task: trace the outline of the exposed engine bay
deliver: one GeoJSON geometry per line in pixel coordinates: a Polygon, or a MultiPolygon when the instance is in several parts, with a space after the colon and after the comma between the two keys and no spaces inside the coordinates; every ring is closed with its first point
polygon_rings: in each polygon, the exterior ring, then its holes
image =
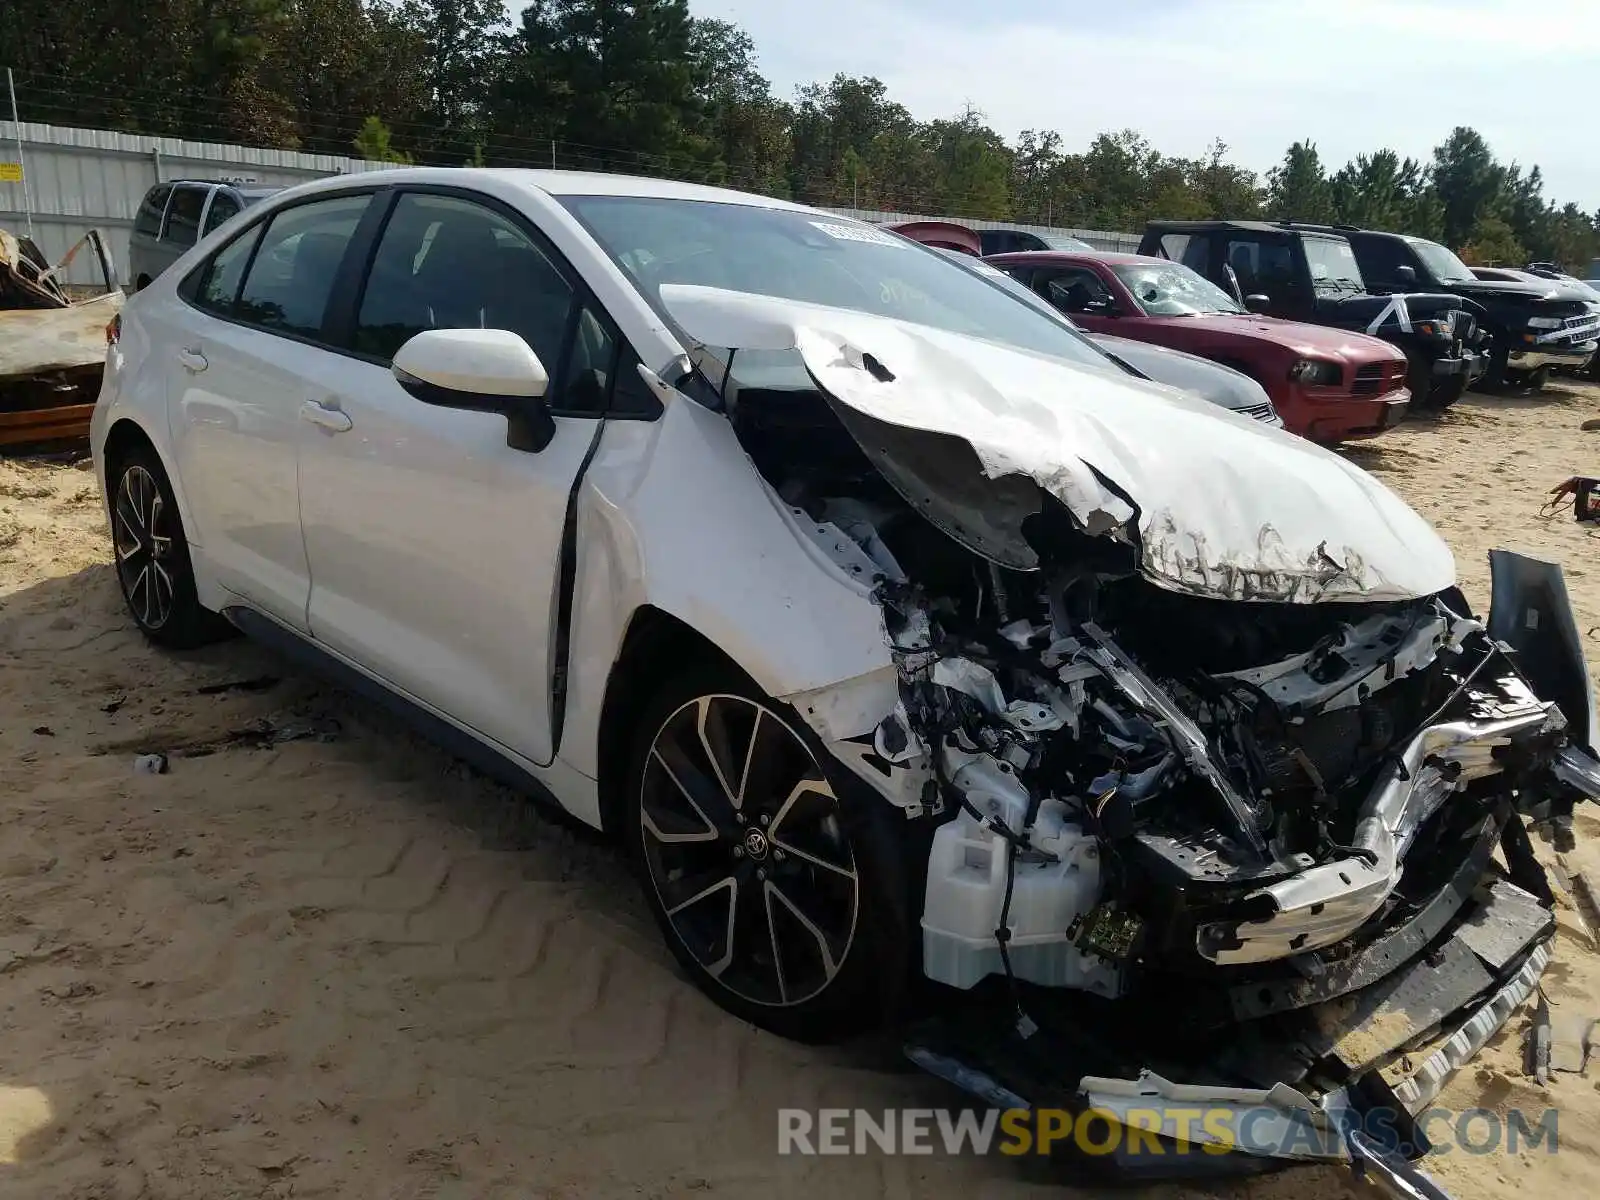
{"type": "MultiPolygon", "coordinates": [[[[1553,690],[1572,707],[1571,679],[1552,689],[1550,655],[1524,657],[1474,615],[1456,588],[1413,599],[1308,603],[1207,598],[1164,588],[1137,571],[1137,547],[1088,528],[1030,480],[972,472],[979,491],[935,504],[930,483],[862,448],[891,440],[922,439],[927,455],[898,454],[899,465],[955,453],[940,435],[890,428],[832,405],[816,390],[730,391],[729,415],[751,458],[805,531],[847,572],[872,581],[900,682],[898,703],[869,736],[831,747],[852,770],[933,830],[921,924],[925,975],[964,993],[999,995],[992,1038],[967,1024],[922,1042],[919,1062],[982,1096],[1018,1099],[1049,1036],[1050,995],[1072,992],[1131,1014],[1181,997],[1188,1030],[1232,1030],[1233,1050],[1196,1061],[1187,1047],[1146,1042],[1122,1056],[1066,1038],[1082,1070],[1060,1094],[1107,1105],[1118,1087],[1169,1087],[1157,1064],[1230,1087],[1295,1085],[1321,1113],[1353,1083],[1388,1067],[1387,1095],[1426,1101],[1438,1088],[1397,1067],[1447,1024],[1527,975],[1524,996],[1548,957],[1549,892],[1526,839],[1523,816],[1565,825],[1577,800],[1600,796],[1600,770],[1587,746],[1589,711],[1579,711],[1577,745],[1553,690]],[[1340,1037],[1373,1015],[1350,999],[1394,984],[1424,949],[1437,955],[1496,902],[1523,923],[1491,968],[1461,964],[1455,1000],[1342,1060],[1340,1037]],[[1323,1019],[1342,1002],[1349,1030],[1323,1019]]],[[[1327,1156],[1352,1158],[1352,1142],[1327,1156]]]]}

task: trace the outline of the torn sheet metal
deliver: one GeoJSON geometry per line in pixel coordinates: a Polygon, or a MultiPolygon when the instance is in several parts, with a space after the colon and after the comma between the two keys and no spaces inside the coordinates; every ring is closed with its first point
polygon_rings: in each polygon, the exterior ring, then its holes
{"type": "Polygon", "coordinates": [[[31,241],[0,230],[0,445],[24,445],[85,437],[104,369],[107,325],[120,311],[124,301],[104,239],[95,229],[88,232],[52,267],[31,241]],[[98,258],[106,294],[76,302],[59,282],[75,257],[86,249],[98,258]]]}
{"type": "Polygon", "coordinates": [[[106,326],[121,309],[124,297],[120,291],[62,308],[44,309],[0,310],[0,387],[22,376],[104,363],[106,354],[106,326]]]}
{"type": "MultiPolygon", "coordinates": [[[[976,472],[989,481],[1022,476],[1062,502],[1087,532],[1138,543],[1141,573],[1169,590],[1221,599],[1301,602],[1406,600],[1451,587],[1456,571],[1450,550],[1426,522],[1372,476],[1330,452],[1186,396],[992,342],[867,314],[689,284],[663,286],[662,301],[687,335],[712,347],[798,351],[817,386],[832,403],[885,424],[963,439],[976,454],[976,472]]],[[[864,450],[892,481],[912,467],[857,432],[864,450]]]]}

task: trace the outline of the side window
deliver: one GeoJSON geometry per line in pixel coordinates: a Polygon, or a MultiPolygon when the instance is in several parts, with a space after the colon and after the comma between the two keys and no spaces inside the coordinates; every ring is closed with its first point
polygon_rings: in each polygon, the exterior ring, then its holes
{"type": "Polygon", "coordinates": [[[1198,234],[1193,236],[1185,235],[1188,243],[1176,258],[1181,264],[1204,276],[1208,275],[1211,269],[1210,254],[1212,242],[1210,235],[1198,234]]]}
{"type": "Polygon", "coordinates": [[[575,292],[548,258],[513,222],[488,207],[459,197],[410,193],[401,196],[389,216],[364,288],[356,325],[354,349],[387,362],[404,342],[423,330],[446,328],[490,328],[510,330],[522,336],[552,375],[558,369],[575,292]]]}
{"type": "Polygon", "coordinates": [[[590,308],[585,307],[578,318],[575,336],[559,392],[552,399],[552,406],[556,411],[597,415],[605,411],[616,371],[619,344],[607,327],[590,308]]]}
{"type": "Polygon", "coordinates": [[[137,213],[134,228],[136,233],[153,237],[159,237],[163,217],[172,189],[170,185],[161,185],[150,190],[146,195],[137,213]]]}
{"type": "Polygon", "coordinates": [[[1056,308],[1068,313],[1082,313],[1090,310],[1091,306],[1110,299],[1110,291],[1094,272],[1083,268],[1062,268],[1051,271],[1040,271],[1036,277],[1035,289],[1056,308]]]}
{"type": "Polygon", "coordinates": [[[1287,293],[1302,290],[1292,248],[1287,242],[1236,238],[1227,243],[1227,263],[1232,267],[1244,294],[1266,294],[1278,299],[1287,293]]]}
{"type": "Polygon", "coordinates": [[[1350,239],[1358,265],[1364,278],[1369,284],[1392,285],[1398,282],[1398,268],[1402,265],[1412,265],[1407,247],[1397,239],[1382,237],[1359,237],[1350,239]]]}
{"type": "Polygon", "coordinates": [[[213,195],[210,207],[206,214],[203,233],[207,234],[241,211],[239,203],[232,195],[219,190],[213,195]]]}
{"type": "Polygon", "coordinates": [[[1191,239],[1189,234],[1183,233],[1169,233],[1161,236],[1159,243],[1162,256],[1173,261],[1182,261],[1183,257],[1191,239]]]}
{"type": "Polygon", "coordinates": [[[197,240],[202,210],[206,196],[206,188],[180,185],[176,188],[169,207],[162,240],[178,247],[192,246],[197,240]]]}
{"type": "Polygon", "coordinates": [[[366,193],[311,202],[282,209],[269,219],[237,299],[235,317],[268,329],[315,337],[321,333],[326,308],[343,256],[370,199],[366,193]]]}
{"type": "Polygon", "coordinates": [[[194,298],[196,304],[204,310],[231,317],[244,273],[261,232],[259,226],[230,242],[214,256],[202,270],[202,277],[194,298]]]}

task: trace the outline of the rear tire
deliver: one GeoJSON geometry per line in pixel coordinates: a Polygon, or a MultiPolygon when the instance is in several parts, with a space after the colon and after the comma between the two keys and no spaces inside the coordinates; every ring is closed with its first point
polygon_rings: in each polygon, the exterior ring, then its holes
{"type": "Polygon", "coordinates": [[[132,445],[116,457],[108,473],[109,503],[117,578],[127,609],[142,633],[151,642],[169,649],[190,649],[228,636],[233,630],[224,619],[200,606],[195,586],[192,563],[174,494],[158,456],[148,445],[132,445]]]}
{"type": "Polygon", "coordinates": [[[918,935],[908,899],[919,891],[923,874],[909,870],[917,841],[908,824],[891,806],[835,763],[793,710],[770,699],[731,668],[715,665],[686,671],[661,687],[642,713],[626,772],[623,837],[647,900],[672,953],[701,990],[733,1015],[788,1038],[823,1042],[867,1031],[891,1019],[903,1005],[918,935]]]}

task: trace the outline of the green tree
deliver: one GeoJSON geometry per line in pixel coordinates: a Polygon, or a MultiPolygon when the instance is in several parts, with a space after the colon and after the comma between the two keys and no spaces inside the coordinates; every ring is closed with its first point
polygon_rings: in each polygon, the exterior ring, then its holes
{"type": "Polygon", "coordinates": [[[923,132],[935,170],[940,210],[959,215],[987,218],[1005,218],[1010,216],[1009,176],[1011,171],[1011,152],[1000,135],[984,123],[982,114],[969,105],[954,119],[932,121],[923,132]]]}
{"type": "Polygon", "coordinates": [[[694,19],[691,24],[690,41],[695,73],[695,88],[709,126],[708,133],[719,157],[718,176],[734,186],[771,194],[781,194],[787,190],[786,170],[792,149],[789,133],[790,110],[772,96],[769,83],[758,71],[754,44],[748,34],[731,23],[714,19],[694,19]]]}
{"type": "Polygon", "coordinates": [[[1314,142],[1295,142],[1287,151],[1281,164],[1269,173],[1267,207],[1274,218],[1316,223],[1331,221],[1335,215],[1333,190],[1326,175],[1314,142]]]}
{"type": "Polygon", "coordinates": [[[408,31],[421,50],[417,67],[426,98],[426,130],[417,140],[420,153],[429,160],[456,162],[469,154],[491,121],[485,105],[486,85],[496,74],[500,44],[495,34],[508,22],[504,0],[402,0],[395,15],[401,28],[408,31]]]}
{"type": "Polygon", "coordinates": [[[1526,250],[1517,239],[1511,226],[1502,218],[1491,213],[1481,217],[1474,227],[1468,241],[1459,248],[1460,257],[1469,265],[1518,265],[1527,260],[1526,250]]]}
{"type": "Polygon", "coordinates": [[[1431,173],[1432,186],[1442,207],[1442,238],[1450,245],[1459,246],[1476,237],[1479,222],[1499,198],[1506,176],[1505,170],[1498,164],[1482,136],[1470,128],[1457,126],[1443,144],[1434,149],[1431,173]]]}
{"type": "Polygon", "coordinates": [[[373,162],[412,163],[411,156],[397,151],[392,145],[390,131],[377,115],[369,115],[364,121],[357,135],[352,141],[352,145],[361,159],[373,162]]]}
{"type": "MultiPolygon", "coordinates": [[[[827,205],[848,205],[859,192],[861,177],[854,173],[850,186],[843,188],[845,156],[848,150],[863,162],[872,156],[873,143],[882,135],[892,133],[904,138],[915,126],[907,109],[887,99],[887,88],[880,80],[870,77],[856,78],[840,74],[825,84],[813,84],[799,89],[790,126],[792,153],[789,165],[789,191],[797,200],[827,205]]],[[[885,179],[883,185],[906,199],[903,179],[885,179]]]]}

